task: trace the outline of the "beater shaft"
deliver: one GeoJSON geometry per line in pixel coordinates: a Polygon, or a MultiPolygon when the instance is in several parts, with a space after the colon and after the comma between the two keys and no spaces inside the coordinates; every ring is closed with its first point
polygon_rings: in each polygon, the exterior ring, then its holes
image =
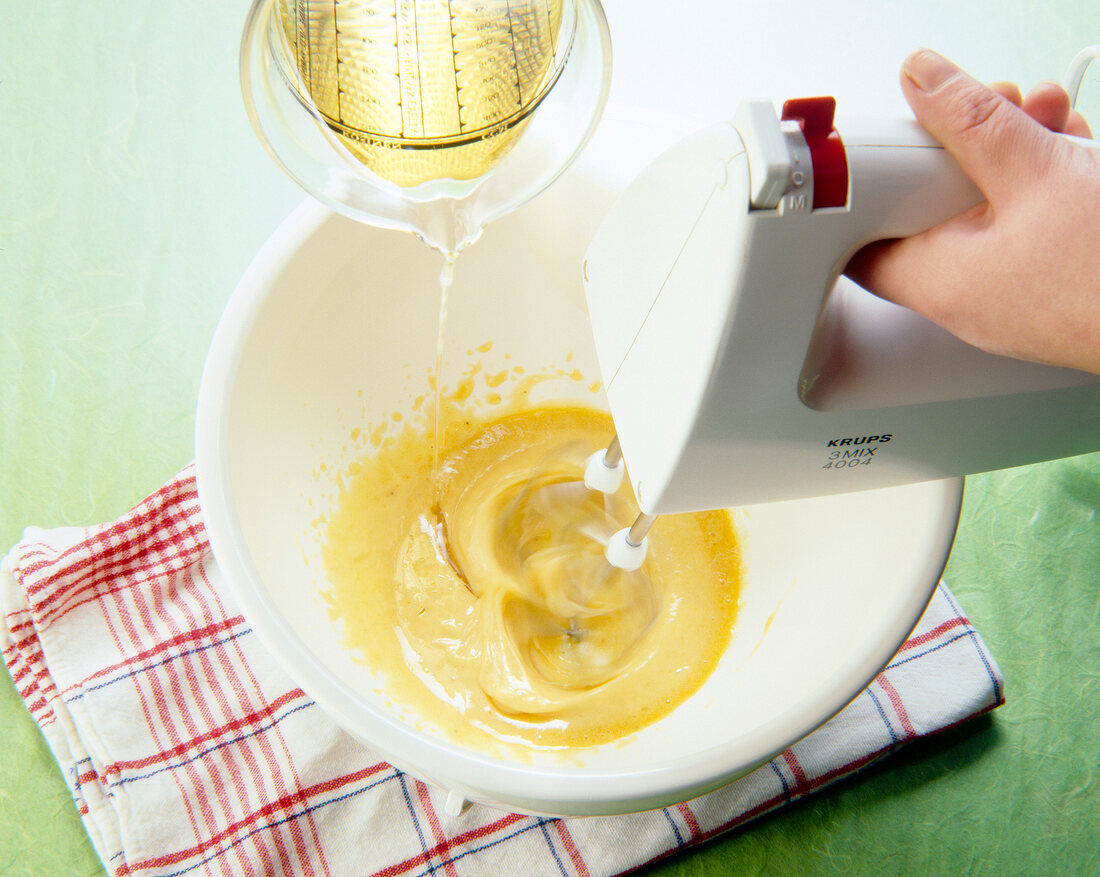
{"type": "Polygon", "coordinates": [[[626,537],[629,544],[633,546],[639,547],[643,544],[648,533],[658,516],[640,513],[635,521],[629,529],[626,537]]]}
{"type": "Polygon", "coordinates": [[[607,448],[604,453],[603,460],[603,464],[609,468],[616,468],[622,459],[622,453],[620,441],[618,435],[616,434],[607,448]]]}

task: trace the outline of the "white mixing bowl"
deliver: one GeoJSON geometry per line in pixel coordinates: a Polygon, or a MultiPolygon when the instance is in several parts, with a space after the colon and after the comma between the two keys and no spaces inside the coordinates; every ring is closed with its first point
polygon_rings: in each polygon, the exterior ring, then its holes
{"type": "MultiPolygon", "coordinates": [[[[283,667],[339,724],[402,769],[451,791],[451,806],[465,799],[540,814],[606,814],[643,810],[692,798],[743,775],[815,728],[853,699],[891,658],[923,612],[952,545],[961,498],[961,479],[759,507],[735,513],[745,554],[743,602],[728,652],[700,691],[662,720],[621,741],[563,756],[542,752],[517,762],[465,748],[424,729],[386,696],[385,682],[343,650],[323,599],[316,520],[332,500],[333,477],[359,450],[349,431],[389,422],[394,411],[408,411],[424,389],[435,355],[440,258],[406,234],[371,229],[307,204],[290,216],[258,254],[230,301],[213,342],[199,395],[197,457],[200,499],[214,553],[246,618],[283,667]]],[[[491,340],[485,366],[580,369],[584,382],[564,377],[541,386],[547,396],[599,403],[589,384],[599,378],[583,306],[579,272],[584,248],[612,194],[576,168],[535,202],[492,226],[459,260],[448,327],[448,359],[460,369],[466,353],[491,340]]]]}

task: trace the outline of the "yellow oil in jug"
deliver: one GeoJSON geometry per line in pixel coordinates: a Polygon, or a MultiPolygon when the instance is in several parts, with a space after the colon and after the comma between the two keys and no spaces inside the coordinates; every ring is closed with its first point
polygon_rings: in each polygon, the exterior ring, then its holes
{"type": "Polygon", "coordinates": [[[562,26],[563,0],[277,0],[283,32],[308,97],[334,133],[360,162],[380,176],[406,188],[437,179],[470,180],[488,172],[506,153],[522,131],[532,110],[554,82],[570,36],[562,26]]]}

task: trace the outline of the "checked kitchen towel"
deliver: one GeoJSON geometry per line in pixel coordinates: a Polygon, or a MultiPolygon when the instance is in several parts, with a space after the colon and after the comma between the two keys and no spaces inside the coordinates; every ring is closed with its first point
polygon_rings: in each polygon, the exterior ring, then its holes
{"type": "Polygon", "coordinates": [[[982,641],[942,584],[913,635],[874,683],[834,719],[750,775],[717,792],[678,806],[630,816],[558,819],[534,818],[475,805],[457,817],[444,814],[442,793],[396,770],[335,726],[265,653],[228,595],[206,542],[192,471],[189,467],[117,522],[87,529],[29,530],[3,561],[0,577],[0,643],[8,670],[59,763],[85,825],[109,873],[116,875],[449,875],[612,875],[721,833],[867,765],[910,739],[933,733],[1002,704],[1002,679],[982,641]]]}

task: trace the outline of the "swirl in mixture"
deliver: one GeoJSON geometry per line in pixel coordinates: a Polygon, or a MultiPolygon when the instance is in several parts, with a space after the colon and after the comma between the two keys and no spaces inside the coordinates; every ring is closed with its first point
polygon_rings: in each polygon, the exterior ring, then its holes
{"type": "Polygon", "coordinates": [[[638,511],[627,486],[611,498],[583,487],[584,460],[609,440],[611,425],[608,416],[582,408],[539,408],[471,427],[447,448],[436,487],[409,471],[431,447],[426,435],[419,454],[408,434],[361,463],[327,529],[326,558],[334,613],[344,622],[346,640],[387,676],[387,690],[463,740],[473,726],[495,738],[555,747],[596,744],[630,733],[667,713],[701,686],[728,643],[737,602],[739,555],[727,512],[662,517],[651,532],[649,557],[640,571],[629,573],[611,567],[602,554],[609,535],[632,522],[638,511]]]}

